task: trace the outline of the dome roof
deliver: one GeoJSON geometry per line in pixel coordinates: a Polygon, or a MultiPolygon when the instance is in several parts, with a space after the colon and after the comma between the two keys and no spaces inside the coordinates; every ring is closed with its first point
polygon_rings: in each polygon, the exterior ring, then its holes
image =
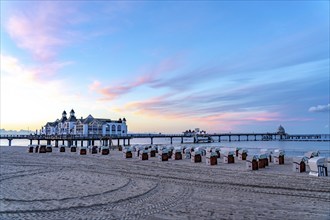
{"type": "Polygon", "coordinates": [[[283,134],[285,133],[285,129],[280,125],[278,128],[278,131],[276,132],[283,134]]]}

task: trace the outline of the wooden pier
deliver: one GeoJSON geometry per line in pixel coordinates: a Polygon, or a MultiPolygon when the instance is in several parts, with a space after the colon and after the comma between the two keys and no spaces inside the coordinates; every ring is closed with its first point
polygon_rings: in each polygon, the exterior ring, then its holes
{"type": "Polygon", "coordinates": [[[241,141],[330,141],[330,134],[294,134],[294,135],[274,133],[225,133],[203,134],[160,134],[148,134],[129,134],[120,136],[116,135],[107,136],[97,135],[82,136],[80,135],[8,135],[0,135],[0,139],[8,139],[8,145],[11,146],[12,140],[19,139],[24,139],[29,140],[31,145],[35,143],[39,145],[41,141],[47,141],[47,145],[54,143],[54,146],[57,147],[66,141],[68,146],[77,145],[84,146],[84,143],[87,142],[87,146],[94,145],[96,141],[100,141],[100,145],[107,146],[120,145],[120,141],[124,145],[130,145],[131,139],[141,139],[150,138],[150,144],[154,144],[154,139],[161,138],[169,139],[169,144],[173,144],[173,139],[180,139],[182,143],[198,143],[202,142],[241,141]]]}

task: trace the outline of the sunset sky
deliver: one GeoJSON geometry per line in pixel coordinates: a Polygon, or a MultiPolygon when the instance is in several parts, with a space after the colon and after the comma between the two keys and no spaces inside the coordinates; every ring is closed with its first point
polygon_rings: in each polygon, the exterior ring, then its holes
{"type": "Polygon", "coordinates": [[[329,99],[329,1],[135,1],[1,1],[1,128],[7,130],[36,129],[61,117],[62,112],[74,109],[78,118],[90,115],[99,118],[126,118],[129,132],[149,132],[178,133],[188,129],[200,128],[210,132],[274,132],[280,124],[290,133],[329,133],[330,104],[329,99]]]}

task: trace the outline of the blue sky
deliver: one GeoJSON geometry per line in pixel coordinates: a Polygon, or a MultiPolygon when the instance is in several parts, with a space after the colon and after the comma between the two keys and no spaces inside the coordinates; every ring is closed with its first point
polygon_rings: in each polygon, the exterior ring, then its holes
{"type": "Polygon", "coordinates": [[[61,117],[62,111],[74,109],[77,117],[86,117],[89,113],[95,117],[116,119],[126,117],[130,132],[156,132],[171,133],[199,127],[209,132],[273,132],[280,124],[290,133],[329,133],[329,1],[323,1],[118,1],[1,1],[1,129],[39,129],[47,122],[61,117]]]}

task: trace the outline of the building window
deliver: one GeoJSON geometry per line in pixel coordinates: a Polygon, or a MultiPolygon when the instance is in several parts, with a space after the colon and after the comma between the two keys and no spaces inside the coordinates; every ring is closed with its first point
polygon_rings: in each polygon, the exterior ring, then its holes
{"type": "Polygon", "coordinates": [[[115,133],[116,131],[116,126],[114,125],[112,125],[111,129],[112,133],[115,133]]]}

